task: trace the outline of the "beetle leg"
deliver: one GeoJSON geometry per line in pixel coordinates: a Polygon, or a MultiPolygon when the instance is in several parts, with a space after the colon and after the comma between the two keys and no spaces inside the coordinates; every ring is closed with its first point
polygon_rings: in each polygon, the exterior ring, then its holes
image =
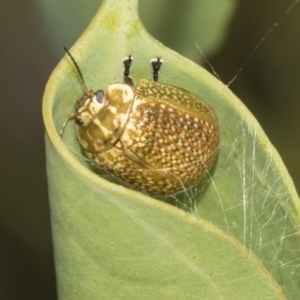
{"type": "Polygon", "coordinates": [[[124,81],[125,83],[130,85],[132,86],[134,85],[132,79],[129,75],[129,73],[132,61],[133,61],[133,56],[132,58],[131,54],[129,55],[123,59],[124,71],[124,81]]]}
{"type": "Polygon", "coordinates": [[[159,71],[161,66],[163,62],[164,61],[160,58],[162,57],[157,56],[156,58],[150,60],[151,66],[152,64],[153,72],[153,81],[157,82],[158,80],[159,71]]]}
{"type": "Polygon", "coordinates": [[[76,113],[71,113],[69,114],[68,114],[63,124],[59,134],[60,138],[62,138],[63,133],[68,122],[68,121],[76,116],[76,113]]]}

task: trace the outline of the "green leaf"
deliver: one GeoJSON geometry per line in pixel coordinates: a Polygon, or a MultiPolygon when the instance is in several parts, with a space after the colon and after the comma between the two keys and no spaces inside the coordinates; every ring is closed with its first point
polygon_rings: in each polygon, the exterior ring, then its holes
{"type": "Polygon", "coordinates": [[[160,75],[160,81],[187,89],[205,100],[214,110],[218,119],[220,134],[220,153],[215,166],[205,181],[185,192],[170,199],[183,208],[192,209],[191,213],[105,180],[93,172],[88,161],[82,154],[76,138],[74,122],[70,121],[61,141],[58,133],[68,113],[73,112],[76,99],[83,93],[81,84],[73,64],[68,57],[64,57],[51,76],[44,95],[43,112],[46,130],[47,167],[59,299],[250,299],[296,299],[300,293],[299,278],[300,255],[299,222],[300,209],[299,200],[291,180],[279,156],[253,117],[228,88],[203,69],[162,45],[147,34],[140,22],[137,11],[138,0],[103,1],[101,8],[88,28],[70,51],[79,65],[89,89],[103,89],[112,82],[122,82],[122,58],[129,54],[135,57],[131,74],[133,79],[151,78],[150,58],[161,55],[165,62],[160,75]]]}
{"type": "MultiPolygon", "coordinates": [[[[172,0],[156,1],[140,0],[139,5],[140,15],[144,25],[151,34],[165,44],[191,60],[199,62],[202,58],[198,48],[194,45],[197,43],[206,56],[217,52],[224,41],[230,20],[237,4],[236,0],[189,0],[188,3],[184,0],[172,0]]],[[[38,27],[42,37],[47,44],[56,54],[61,55],[61,50],[57,45],[67,44],[70,45],[79,37],[88,24],[99,5],[100,0],[79,1],[69,0],[41,0],[34,3],[37,7],[38,16],[42,15],[38,27]]]]}

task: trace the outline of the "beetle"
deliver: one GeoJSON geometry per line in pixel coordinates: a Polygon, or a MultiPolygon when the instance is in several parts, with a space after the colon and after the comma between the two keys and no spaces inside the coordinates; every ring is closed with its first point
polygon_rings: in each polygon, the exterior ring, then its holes
{"type": "Polygon", "coordinates": [[[135,86],[129,74],[133,59],[131,55],[123,59],[124,71],[124,83],[112,83],[104,90],[93,91],[87,88],[82,74],[75,60],[68,50],[64,47],[66,52],[74,64],[81,80],[84,93],[76,102],[75,111],[67,116],[60,131],[61,138],[69,120],[75,118],[77,138],[84,153],[96,167],[138,190],[151,195],[170,195],[181,191],[191,186],[205,175],[214,163],[218,152],[218,127],[216,118],[211,108],[202,100],[190,92],[178,87],[158,82],[159,71],[163,61],[160,56],[151,60],[153,72],[153,80],[140,79],[135,86]]]}

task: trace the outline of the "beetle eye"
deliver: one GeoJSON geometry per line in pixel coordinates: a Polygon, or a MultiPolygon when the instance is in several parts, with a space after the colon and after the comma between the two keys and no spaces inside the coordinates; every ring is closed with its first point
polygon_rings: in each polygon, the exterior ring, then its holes
{"type": "Polygon", "coordinates": [[[97,102],[101,104],[103,100],[104,96],[104,92],[103,90],[99,90],[94,93],[94,94],[96,97],[97,102]]]}
{"type": "Polygon", "coordinates": [[[77,117],[75,118],[75,122],[79,125],[83,125],[83,120],[77,117]]]}

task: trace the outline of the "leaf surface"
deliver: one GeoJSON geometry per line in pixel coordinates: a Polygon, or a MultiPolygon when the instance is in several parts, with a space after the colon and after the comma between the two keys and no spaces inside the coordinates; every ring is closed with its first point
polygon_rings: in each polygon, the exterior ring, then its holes
{"type": "Polygon", "coordinates": [[[46,88],[43,105],[43,112],[46,130],[47,167],[59,297],[65,299],[282,299],[293,299],[300,294],[299,277],[300,248],[299,235],[299,200],[291,180],[279,156],[253,117],[229,89],[206,71],[153,39],[144,29],[139,20],[137,10],[138,0],[112,1],[106,0],[103,4],[87,30],[70,50],[80,67],[88,87],[94,90],[103,89],[112,82],[122,82],[122,58],[129,54],[135,56],[131,74],[135,82],[140,78],[152,79],[149,60],[157,55],[162,56],[165,62],[160,74],[160,81],[186,89],[197,95],[209,104],[217,115],[220,133],[220,150],[217,162],[205,180],[188,191],[165,200],[172,201],[182,209],[192,209],[191,213],[103,179],[92,171],[90,164],[82,154],[76,138],[74,122],[70,121],[61,141],[58,133],[67,114],[73,112],[76,99],[83,93],[81,84],[75,69],[69,58],[64,57],[51,76],[46,88]]]}

